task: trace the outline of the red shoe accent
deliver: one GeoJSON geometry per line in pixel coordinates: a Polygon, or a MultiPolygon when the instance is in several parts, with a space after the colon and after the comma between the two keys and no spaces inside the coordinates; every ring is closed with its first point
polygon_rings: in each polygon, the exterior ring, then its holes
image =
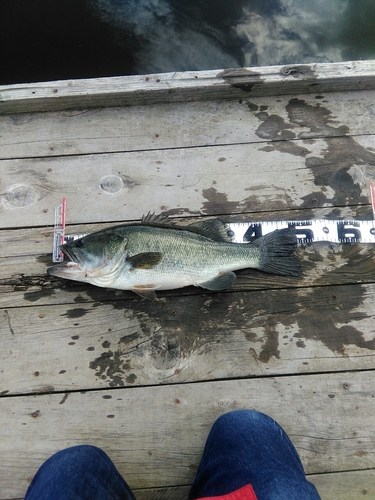
{"type": "Polygon", "coordinates": [[[205,497],[197,500],[257,500],[257,498],[253,489],[251,485],[249,484],[245,486],[228,494],[220,496],[205,497]]]}

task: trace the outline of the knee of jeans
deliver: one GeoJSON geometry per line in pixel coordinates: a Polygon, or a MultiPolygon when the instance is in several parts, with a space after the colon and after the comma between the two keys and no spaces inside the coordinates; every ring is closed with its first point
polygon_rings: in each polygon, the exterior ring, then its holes
{"type": "Polygon", "coordinates": [[[253,427],[255,426],[260,427],[276,423],[272,418],[265,414],[255,410],[247,409],[242,410],[235,410],[224,414],[217,419],[214,425],[216,427],[221,427],[226,428],[231,427],[238,428],[241,426],[247,426],[251,425],[253,427]]]}
{"type": "Polygon", "coordinates": [[[88,459],[92,457],[98,458],[98,456],[102,457],[106,456],[105,452],[101,449],[97,447],[92,445],[83,444],[81,445],[77,445],[61,450],[51,457],[51,458],[60,456],[58,457],[68,456],[71,460],[84,458],[88,459]]]}

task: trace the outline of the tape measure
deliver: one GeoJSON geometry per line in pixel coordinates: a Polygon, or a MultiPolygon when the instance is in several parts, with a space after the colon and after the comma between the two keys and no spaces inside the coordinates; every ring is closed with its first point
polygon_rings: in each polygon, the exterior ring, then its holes
{"type": "Polygon", "coordinates": [[[295,231],[298,244],[304,244],[323,241],[337,243],[375,243],[375,221],[353,220],[335,220],[316,219],[307,221],[275,221],[244,223],[228,223],[229,234],[232,238],[232,241],[238,243],[248,243],[277,229],[291,228],[295,231]]]}

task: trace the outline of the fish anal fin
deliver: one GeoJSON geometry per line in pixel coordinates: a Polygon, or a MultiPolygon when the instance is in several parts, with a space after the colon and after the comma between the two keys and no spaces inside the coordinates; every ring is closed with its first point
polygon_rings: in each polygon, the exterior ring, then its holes
{"type": "Polygon", "coordinates": [[[159,300],[154,289],[159,288],[155,285],[151,284],[149,285],[142,285],[134,286],[131,290],[143,298],[150,300],[157,301],[159,300]]]}
{"type": "Polygon", "coordinates": [[[133,256],[127,259],[127,263],[129,264],[131,268],[144,269],[151,269],[155,267],[162,259],[163,255],[159,252],[143,252],[145,253],[140,253],[133,256]]]}
{"type": "Polygon", "coordinates": [[[215,218],[217,219],[210,219],[193,223],[187,226],[187,228],[204,236],[218,242],[231,242],[232,238],[228,227],[221,219],[215,218]]]}
{"type": "Polygon", "coordinates": [[[233,272],[228,272],[219,275],[209,281],[197,283],[195,285],[209,290],[216,291],[224,290],[230,288],[234,283],[236,279],[236,274],[233,272]]]}

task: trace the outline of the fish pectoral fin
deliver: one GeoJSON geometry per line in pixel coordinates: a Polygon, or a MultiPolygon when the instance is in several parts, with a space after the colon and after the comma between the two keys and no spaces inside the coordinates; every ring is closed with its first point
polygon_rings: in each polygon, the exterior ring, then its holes
{"type": "Polygon", "coordinates": [[[151,285],[141,285],[131,288],[132,291],[142,297],[149,300],[158,301],[157,294],[156,296],[155,290],[159,287],[156,285],[149,284],[151,285]]]}
{"type": "Polygon", "coordinates": [[[127,263],[130,264],[130,268],[145,269],[151,269],[157,265],[161,261],[163,257],[162,253],[158,252],[143,252],[145,253],[140,253],[133,256],[127,259],[127,263]]]}
{"type": "Polygon", "coordinates": [[[229,272],[224,274],[221,274],[210,280],[205,282],[196,283],[196,287],[197,286],[210,290],[215,291],[224,290],[231,287],[234,283],[236,279],[236,274],[233,272],[229,272]]]}

